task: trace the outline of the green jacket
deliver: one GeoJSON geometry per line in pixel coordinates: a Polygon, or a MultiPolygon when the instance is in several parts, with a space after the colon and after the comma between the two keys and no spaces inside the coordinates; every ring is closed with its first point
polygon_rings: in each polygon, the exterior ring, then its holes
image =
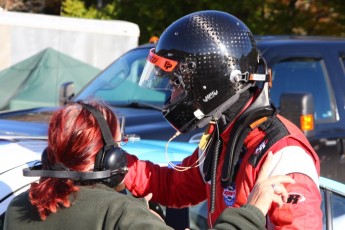
{"type": "Polygon", "coordinates": [[[222,230],[266,230],[266,220],[264,215],[259,209],[254,206],[250,205],[245,205],[240,208],[232,208],[230,207],[225,209],[217,219],[215,225],[213,229],[222,230]]]}
{"type": "MultiPolygon", "coordinates": [[[[13,199],[8,207],[5,217],[4,230],[33,230],[62,229],[66,230],[71,229],[91,229],[89,230],[108,229],[138,229],[142,230],[149,229],[171,229],[155,215],[150,212],[145,202],[141,199],[137,199],[130,196],[115,192],[113,189],[101,184],[92,186],[81,186],[79,191],[76,193],[73,204],[68,208],[59,208],[57,212],[49,215],[46,220],[41,221],[35,207],[29,202],[28,192],[24,192],[13,199]]],[[[265,217],[258,208],[248,205],[241,208],[227,208],[218,219],[213,229],[265,229],[265,217]]]]}
{"type": "Polygon", "coordinates": [[[150,229],[171,229],[157,217],[151,213],[142,199],[138,199],[116,192],[112,189],[102,184],[97,184],[93,186],[80,186],[80,190],[76,193],[74,201],[69,208],[59,208],[57,212],[49,215],[46,220],[41,221],[35,207],[31,205],[27,192],[22,193],[13,199],[8,207],[5,217],[4,229],[13,230],[37,230],[60,229],[67,230],[88,229],[92,230],[105,229],[150,229]]]}

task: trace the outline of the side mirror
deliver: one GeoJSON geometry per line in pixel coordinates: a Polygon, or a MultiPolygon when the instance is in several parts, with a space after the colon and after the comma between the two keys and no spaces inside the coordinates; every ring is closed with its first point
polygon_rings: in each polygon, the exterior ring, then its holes
{"type": "Polygon", "coordinates": [[[62,106],[66,105],[69,101],[75,94],[74,89],[74,83],[72,82],[64,82],[66,83],[62,83],[60,87],[59,98],[59,105],[62,106]]]}
{"type": "Polygon", "coordinates": [[[308,138],[315,134],[314,127],[314,104],[313,95],[309,93],[283,93],[280,98],[280,114],[292,122],[300,128],[308,138]]]}

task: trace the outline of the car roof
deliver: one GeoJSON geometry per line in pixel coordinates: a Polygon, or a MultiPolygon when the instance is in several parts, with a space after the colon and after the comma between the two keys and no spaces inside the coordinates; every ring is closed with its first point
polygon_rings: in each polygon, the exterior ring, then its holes
{"type": "Polygon", "coordinates": [[[345,37],[325,36],[307,36],[285,35],[270,35],[272,36],[266,35],[258,35],[260,36],[255,36],[256,41],[259,48],[266,47],[270,47],[286,45],[292,44],[294,45],[298,44],[305,45],[311,45],[311,46],[319,44],[331,44],[333,45],[341,43],[341,44],[345,44],[345,37]]]}
{"type": "Polygon", "coordinates": [[[29,165],[34,162],[40,160],[42,151],[45,145],[46,144],[42,144],[42,141],[30,140],[23,140],[19,142],[14,140],[8,137],[6,137],[7,140],[1,138],[0,145],[0,174],[3,174],[5,172],[24,165],[29,165]]]}
{"type": "Polygon", "coordinates": [[[268,42],[277,41],[294,41],[298,42],[309,41],[307,42],[314,41],[322,42],[337,41],[345,41],[345,37],[333,36],[316,36],[318,35],[312,36],[292,35],[255,35],[255,40],[259,42],[264,41],[268,42]]]}
{"type": "Polygon", "coordinates": [[[155,46],[155,44],[153,43],[144,43],[146,44],[142,44],[135,48],[135,49],[148,48],[154,48],[155,46]]]}
{"type": "Polygon", "coordinates": [[[329,179],[324,177],[320,177],[319,179],[320,187],[321,188],[327,189],[342,195],[343,196],[345,196],[345,184],[339,182],[334,180],[329,179]]]}

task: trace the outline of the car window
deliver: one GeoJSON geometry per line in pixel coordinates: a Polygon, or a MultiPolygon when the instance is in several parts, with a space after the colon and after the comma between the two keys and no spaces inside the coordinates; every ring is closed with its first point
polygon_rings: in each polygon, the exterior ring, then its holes
{"type": "Polygon", "coordinates": [[[326,206],[325,208],[326,204],[325,203],[326,201],[324,188],[320,188],[320,191],[322,199],[321,208],[323,215],[322,221],[323,225],[323,229],[326,229],[326,206]]]}
{"type": "Polygon", "coordinates": [[[280,101],[280,97],[282,93],[311,93],[314,99],[315,119],[316,122],[321,122],[334,121],[336,116],[333,106],[331,94],[331,88],[328,80],[323,61],[318,59],[306,58],[298,58],[294,59],[286,59],[272,66],[272,74],[273,86],[270,92],[271,94],[272,101],[279,109],[280,101]]]}
{"type": "Polygon", "coordinates": [[[334,229],[339,229],[343,228],[345,221],[345,197],[337,194],[332,194],[331,197],[332,216],[333,224],[334,229]]]}

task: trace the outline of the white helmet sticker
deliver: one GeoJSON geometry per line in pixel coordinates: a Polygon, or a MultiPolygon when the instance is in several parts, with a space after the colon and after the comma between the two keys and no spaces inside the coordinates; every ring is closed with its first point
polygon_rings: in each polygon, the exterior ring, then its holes
{"type": "Polygon", "coordinates": [[[195,112],[194,110],[194,116],[198,119],[200,120],[201,119],[204,117],[204,113],[199,109],[198,108],[195,112]]]}

